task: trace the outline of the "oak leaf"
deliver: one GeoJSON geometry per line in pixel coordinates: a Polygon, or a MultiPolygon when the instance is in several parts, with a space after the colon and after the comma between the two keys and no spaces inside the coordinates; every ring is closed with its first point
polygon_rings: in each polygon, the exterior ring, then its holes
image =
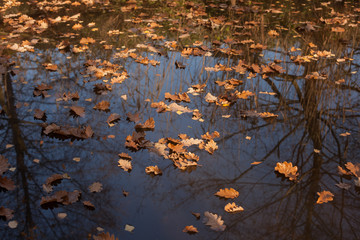
{"type": "Polygon", "coordinates": [[[150,175],[151,174],[158,175],[162,175],[162,171],[157,167],[159,166],[148,166],[147,168],[146,166],[145,172],[150,175]]]}
{"type": "Polygon", "coordinates": [[[235,198],[239,196],[239,192],[232,188],[224,188],[226,189],[221,189],[216,193],[214,195],[225,198],[231,198],[231,199],[235,198]]]}
{"type": "Polygon", "coordinates": [[[292,181],[296,180],[297,176],[299,175],[297,172],[298,169],[297,166],[293,166],[291,162],[287,163],[289,162],[284,161],[283,163],[278,162],[276,165],[275,170],[281,174],[285,175],[285,177],[290,178],[288,179],[292,181]]]}
{"type": "Polygon", "coordinates": [[[345,165],[348,170],[355,176],[359,178],[360,178],[360,163],[354,164],[351,162],[347,162],[345,165]]]}
{"type": "Polygon", "coordinates": [[[15,189],[16,187],[14,182],[10,179],[9,178],[0,176],[0,190],[9,191],[11,191],[15,189]]]}
{"type": "Polygon", "coordinates": [[[218,147],[215,141],[211,139],[209,142],[207,142],[205,146],[204,145],[205,150],[211,154],[213,154],[216,149],[218,149],[218,147]]]}
{"type": "Polygon", "coordinates": [[[237,206],[233,201],[233,203],[229,203],[225,205],[224,209],[226,212],[233,213],[240,212],[244,210],[241,206],[237,206]]]}
{"type": "Polygon", "coordinates": [[[118,162],[118,166],[122,168],[124,171],[129,172],[132,170],[132,166],[131,161],[122,159],[119,159],[118,162]]]}
{"type": "Polygon", "coordinates": [[[203,221],[203,222],[206,225],[210,226],[211,229],[217,231],[224,231],[226,227],[226,225],[224,225],[224,221],[221,218],[221,216],[219,216],[216,214],[211,213],[207,211],[203,213],[205,217],[203,221]]]}
{"type": "Polygon", "coordinates": [[[319,192],[316,193],[320,196],[319,197],[316,203],[319,204],[325,203],[333,200],[334,194],[333,194],[329,191],[323,190],[325,191],[319,192]]]}
{"type": "Polygon", "coordinates": [[[188,226],[185,226],[185,229],[184,227],[183,232],[190,234],[194,234],[199,232],[198,231],[197,228],[192,225],[188,226]]]}
{"type": "Polygon", "coordinates": [[[104,100],[100,102],[93,107],[94,109],[102,111],[109,111],[110,103],[107,101],[104,100]]]}
{"type": "Polygon", "coordinates": [[[84,117],[85,115],[85,108],[80,106],[73,106],[69,108],[71,109],[70,110],[73,115],[74,113],[76,117],[77,116],[84,117]]]}

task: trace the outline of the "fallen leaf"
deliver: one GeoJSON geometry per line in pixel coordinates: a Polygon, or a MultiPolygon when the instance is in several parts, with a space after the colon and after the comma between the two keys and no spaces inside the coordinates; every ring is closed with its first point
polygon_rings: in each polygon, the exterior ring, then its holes
{"type": "Polygon", "coordinates": [[[192,212],[192,215],[196,217],[197,220],[199,220],[201,215],[200,213],[196,213],[192,212]]]}
{"type": "Polygon", "coordinates": [[[162,175],[162,171],[157,167],[159,166],[148,166],[147,168],[146,166],[145,172],[150,175],[151,174],[158,175],[162,175]]]}
{"type": "Polygon", "coordinates": [[[58,213],[57,215],[59,219],[63,219],[68,215],[65,213],[58,213]]]}
{"type": "Polygon", "coordinates": [[[84,117],[85,115],[85,108],[80,106],[73,106],[69,108],[71,109],[70,110],[73,115],[74,113],[76,117],[77,116],[84,117]]]}
{"type": "Polygon", "coordinates": [[[197,228],[192,225],[188,226],[185,226],[185,229],[184,227],[183,232],[190,234],[194,234],[199,232],[198,231],[197,228]]]}
{"type": "Polygon", "coordinates": [[[207,211],[203,213],[205,217],[203,221],[203,222],[206,225],[210,226],[211,229],[217,231],[224,231],[226,227],[226,225],[224,225],[224,221],[221,218],[221,216],[219,216],[216,214],[211,213],[207,211]]]}
{"type": "Polygon", "coordinates": [[[109,111],[110,104],[109,102],[104,100],[105,101],[102,101],[95,105],[93,108],[97,110],[103,111],[107,112],[105,111],[109,111]]]}
{"type": "Polygon", "coordinates": [[[293,166],[291,162],[287,163],[289,162],[284,161],[283,163],[278,162],[276,165],[275,170],[281,174],[285,175],[285,177],[290,178],[288,179],[292,181],[296,180],[297,176],[299,175],[297,172],[298,169],[297,166],[293,166]]]}
{"type": "Polygon", "coordinates": [[[241,206],[237,206],[234,201],[233,203],[229,203],[225,205],[224,209],[226,212],[233,213],[240,212],[244,210],[241,206]]]}
{"type": "Polygon", "coordinates": [[[351,162],[347,162],[345,165],[346,168],[355,176],[359,178],[360,178],[360,163],[354,164],[351,162]]]}
{"type": "Polygon", "coordinates": [[[118,238],[116,238],[114,234],[109,235],[111,234],[109,232],[105,233],[101,232],[103,233],[100,233],[96,236],[93,235],[93,239],[96,240],[118,240],[118,238]]]}
{"type": "Polygon", "coordinates": [[[224,188],[226,189],[221,189],[216,193],[214,195],[225,198],[231,198],[231,199],[235,198],[239,196],[239,192],[232,188],[224,188]]]}
{"type": "Polygon", "coordinates": [[[92,192],[101,192],[103,188],[103,185],[99,182],[95,182],[89,186],[89,191],[92,192]]]}
{"type": "Polygon", "coordinates": [[[134,226],[126,224],[125,227],[125,231],[132,232],[134,232],[132,231],[136,228],[134,226]]]}
{"type": "Polygon", "coordinates": [[[9,191],[11,191],[15,189],[16,187],[14,182],[10,179],[6,177],[0,176],[0,190],[9,191]]]}
{"type": "Polygon", "coordinates": [[[9,168],[10,164],[8,163],[8,159],[6,158],[2,155],[0,155],[0,175],[4,174],[9,168]]]}
{"type": "Polygon", "coordinates": [[[82,202],[84,206],[84,207],[88,209],[89,210],[93,210],[91,211],[95,210],[95,206],[89,201],[84,201],[82,202]]]}
{"type": "Polygon", "coordinates": [[[129,172],[132,170],[132,166],[131,161],[122,159],[119,159],[118,162],[118,166],[122,168],[124,171],[129,172]]]}
{"type": "Polygon", "coordinates": [[[6,208],[2,206],[0,208],[0,218],[1,218],[7,221],[13,218],[14,214],[13,216],[14,211],[8,208],[6,208]]]}
{"type": "Polygon", "coordinates": [[[316,193],[320,196],[319,197],[316,203],[319,204],[325,203],[333,200],[334,194],[333,194],[329,191],[323,190],[325,191],[319,192],[316,193]]]}

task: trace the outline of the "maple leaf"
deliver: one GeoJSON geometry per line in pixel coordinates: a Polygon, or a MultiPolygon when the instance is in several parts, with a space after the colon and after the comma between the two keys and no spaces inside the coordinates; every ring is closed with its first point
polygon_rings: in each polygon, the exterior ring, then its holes
{"type": "Polygon", "coordinates": [[[278,162],[276,165],[275,170],[281,174],[285,175],[285,177],[290,178],[288,179],[292,181],[296,180],[297,176],[299,175],[297,172],[298,169],[297,166],[293,166],[291,162],[287,163],[289,162],[284,161],[283,163],[278,162]]]}
{"type": "Polygon", "coordinates": [[[190,234],[194,234],[199,232],[198,231],[197,228],[192,225],[188,226],[185,226],[185,229],[184,227],[183,232],[190,234]]]}
{"type": "Polygon", "coordinates": [[[225,205],[224,209],[226,212],[233,213],[240,212],[244,210],[241,206],[237,206],[234,201],[233,203],[229,203],[225,205]]]}
{"type": "Polygon", "coordinates": [[[89,186],[89,191],[92,192],[101,192],[103,188],[102,186],[104,186],[99,182],[95,182],[89,186]]]}
{"type": "Polygon", "coordinates": [[[108,110],[109,112],[110,103],[107,101],[104,100],[100,102],[93,107],[94,109],[107,112],[108,110]]]}
{"type": "Polygon", "coordinates": [[[224,188],[226,189],[221,189],[216,193],[214,195],[224,198],[231,198],[231,199],[235,198],[239,196],[239,192],[232,188],[224,188]]]}
{"type": "Polygon", "coordinates": [[[151,174],[158,175],[162,175],[162,171],[157,167],[159,166],[148,166],[147,168],[146,166],[145,172],[150,175],[151,174]]]}
{"type": "Polygon", "coordinates": [[[122,168],[125,171],[130,172],[132,170],[132,166],[131,161],[123,159],[119,159],[118,162],[118,166],[122,168]]]}
{"type": "Polygon", "coordinates": [[[224,231],[226,227],[226,225],[224,225],[224,221],[220,218],[222,217],[217,215],[218,214],[211,213],[207,211],[203,213],[205,217],[203,221],[203,222],[206,225],[210,226],[211,229],[217,231],[224,231]]]}
{"type": "Polygon", "coordinates": [[[71,106],[70,108],[70,112],[76,116],[84,117],[85,115],[85,108],[80,106],[71,106]]]}
{"type": "Polygon", "coordinates": [[[323,190],[325,191],[319,192],[321,193],[317,192],[317,193],[319,196],[319,197],[316,203],[319,204],[325,203],[333,200],[334,194],[333,194],[329,191],[323,190]]]}

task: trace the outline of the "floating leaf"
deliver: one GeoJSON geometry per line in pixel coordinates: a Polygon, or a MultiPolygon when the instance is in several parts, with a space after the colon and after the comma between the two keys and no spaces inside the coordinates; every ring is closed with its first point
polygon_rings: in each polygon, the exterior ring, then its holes
{"type": "Polygon", "coordinates": [[[336,186],[342,189],[349,190],[351,186],[352,185],[345,183],[342,182],[335,184],[336,186]]]}
{"type": "Polygon", "coordinates": [[[150,175],[151,174],[158,175],[162,175],[162,171],[157,167],[159,166],[148,166],[147,168],[146,166],[145,172],[150,175]]]}
{"type": "Polygon", "coordinates": [[[136,227],[126,224],[125,227],[125,231],[132,232],[133,232],[133,231],[135,228],[136,227]]]}
{"type": "Polygon", "coordinates": [[[199,232],[198,231],[197,228],[192,225],[188,226],[185,226],[185,229],[184,227],[183,232],[190,234],[194,234],[199,232]]]}
{"type": "Polygon", "coordinates": [[[240,212],[244,210],[241,206],[237,206],[234,201],[233,203],[229,203],[225,205],[224,209],[226,212],[233,213],[240,212]]]}
{"type": "Polygon", "coordinates": [[[360,178],[360,163],[354,164],[351,162],[347,162],[345,165],[348,170],[355,176],[359,178],[360,178]]]}
{"type": "Polygon", "coordinates": [[[16,187],[14,182],[10,179],[9,178],[0,176],[0,190],[9,191],[11,191],[15,189],[16,187]]]}
{"type": "Polygon", "coordinates": [[[89,191],[92,192],[101,192],[103,188],[103,185],[99,182],[95,182],[89,186],[89,191]]]}
{"type": "Polygon", "coordinates": [[[0,218],[2,218],[2,219],[7,221],[13,218],[14,214],[13,216],[14,211],[10,209],[6,208],[2,206],[0,208],[0,218]]]}
{"type": "Polygon", "coordinates": [[[95,210],[95,206],[89,201],[83,201],[83,203],[84,207],[90,210],[95,210]]]}
{"type": "Polygon", "coordinates": [[[118,238],[116,238],[114,234],[110,235],[110,233],[106,232],[108,233],[100,233],[96,236],[93,236],[93,239],[96,240],[118,240],[118,238]]]}
{"type": "Polygon", "coordinates": [[[291,162],[287,163],[289,162],[284,161],[283,163],[278,162],[276,165],[275,170],[281,174],[285,175],[285,177],[290,178],[288,179],[292,181],[296,180],[297,176],[299,175],[297,172],[298,169],[297,166],[293,166],[291,162]]]}
{"type": "Polygon", "coordinates": [[[231,199],[235,198],[239,196],[239,192],[232,188],[224,188],[226,189],[221,189],[216,193],[214,195],[225,198],[231,198],[231,199]]]}
{"type": "Polygon", "coordinates": [[[329,191],[323,190],[325,191],[319,192],[316,193],[320,196],[319,197],[316,203],[319,204],[325,203],[333,200],[334,194],[333,194],[329,191]]]}
{"type": "Polygon", "coordinates": [[[105,101],[102,101],[97,104],[93,107],[94,109],[107,112],[108,111],[109,111],[110,104],[109,102],[104,100],[105,101]]]}
{"type": "Polygon", "coordinates": [[[9,168],[10,164],[8,163],[8,159],[7,159],[2,155],[0,155],[0,175],[4,174],[9,168]]]}
{"type": "Polygon", "coordinates": [[[203,222],[206,225],[210,226],[211,229],[217,231],[224,231],[226,227],[226,225],[224,225],[224,221],[221,218],[221,216],[219,216],[216,214],[211,213],[207,211],[203,213],[205,217],[203,221],[203,222]]]}
{"type": "Polygon", "coordinates": [[[122,159],[119,159],[118,162],[118,166],[122,168],[124,171],[129,172],[132,170],[132,166],[131,161],[122,159]]]}

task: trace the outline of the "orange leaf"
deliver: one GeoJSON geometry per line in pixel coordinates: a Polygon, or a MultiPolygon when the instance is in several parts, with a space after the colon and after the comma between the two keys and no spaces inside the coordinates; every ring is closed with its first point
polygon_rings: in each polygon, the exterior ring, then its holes
{"type": "Polygon", "coordinates": [[[186,226],[183,230],[183,232],[190,233],[188,234],[193,234],[198,233],[198,232],[197,228],[192,225],[188,226],[186,226]]]}
{"type": "Polygon", "coordinates": [[[244,210],[241,206],[237,206],[233,201],[233,203],[229,203],[225,205],[224,209],[226,212],[233,213],[239,212],[244,210]]]}
{"type": "Polygon", "coordinates": [[[316,203],[319,204],[325,203],[333,200],[334,194],[333,194],[329,191],[325,191],[325,190],[319,193],[319,192],[316,193],[320,196],[319,197],[316,203]]]}
{"type": "Polygon", "coordinates": [[[162,175],[162,171],[157,167],[159,166],[148,166],[147,168],[146,166],[145,172],[150,175],[151,174],[158,175],[162,175]]]}
{"type": "Polygon", "coordinates": [[[289,163],[285,161],[283,163],[279,163],[279,162],[276,164],[275,171],[279,172],[281,174],[285,175],[285,177],[290,178],[288,179],[292,181],[297,179],[296,178],[298,175],[297,170],[298,170],[297,166],[292,166],[292,164],[291,162],[289,163]]]}
{"type": "Polygon", "coordinates": [[[231,199],[235,198],[239,196],[239,192],[232,188],[224,188],[226,189],[221,189],[216,193],[214,194],[217,196],[225,198],[231,198],[231,199]]]}

